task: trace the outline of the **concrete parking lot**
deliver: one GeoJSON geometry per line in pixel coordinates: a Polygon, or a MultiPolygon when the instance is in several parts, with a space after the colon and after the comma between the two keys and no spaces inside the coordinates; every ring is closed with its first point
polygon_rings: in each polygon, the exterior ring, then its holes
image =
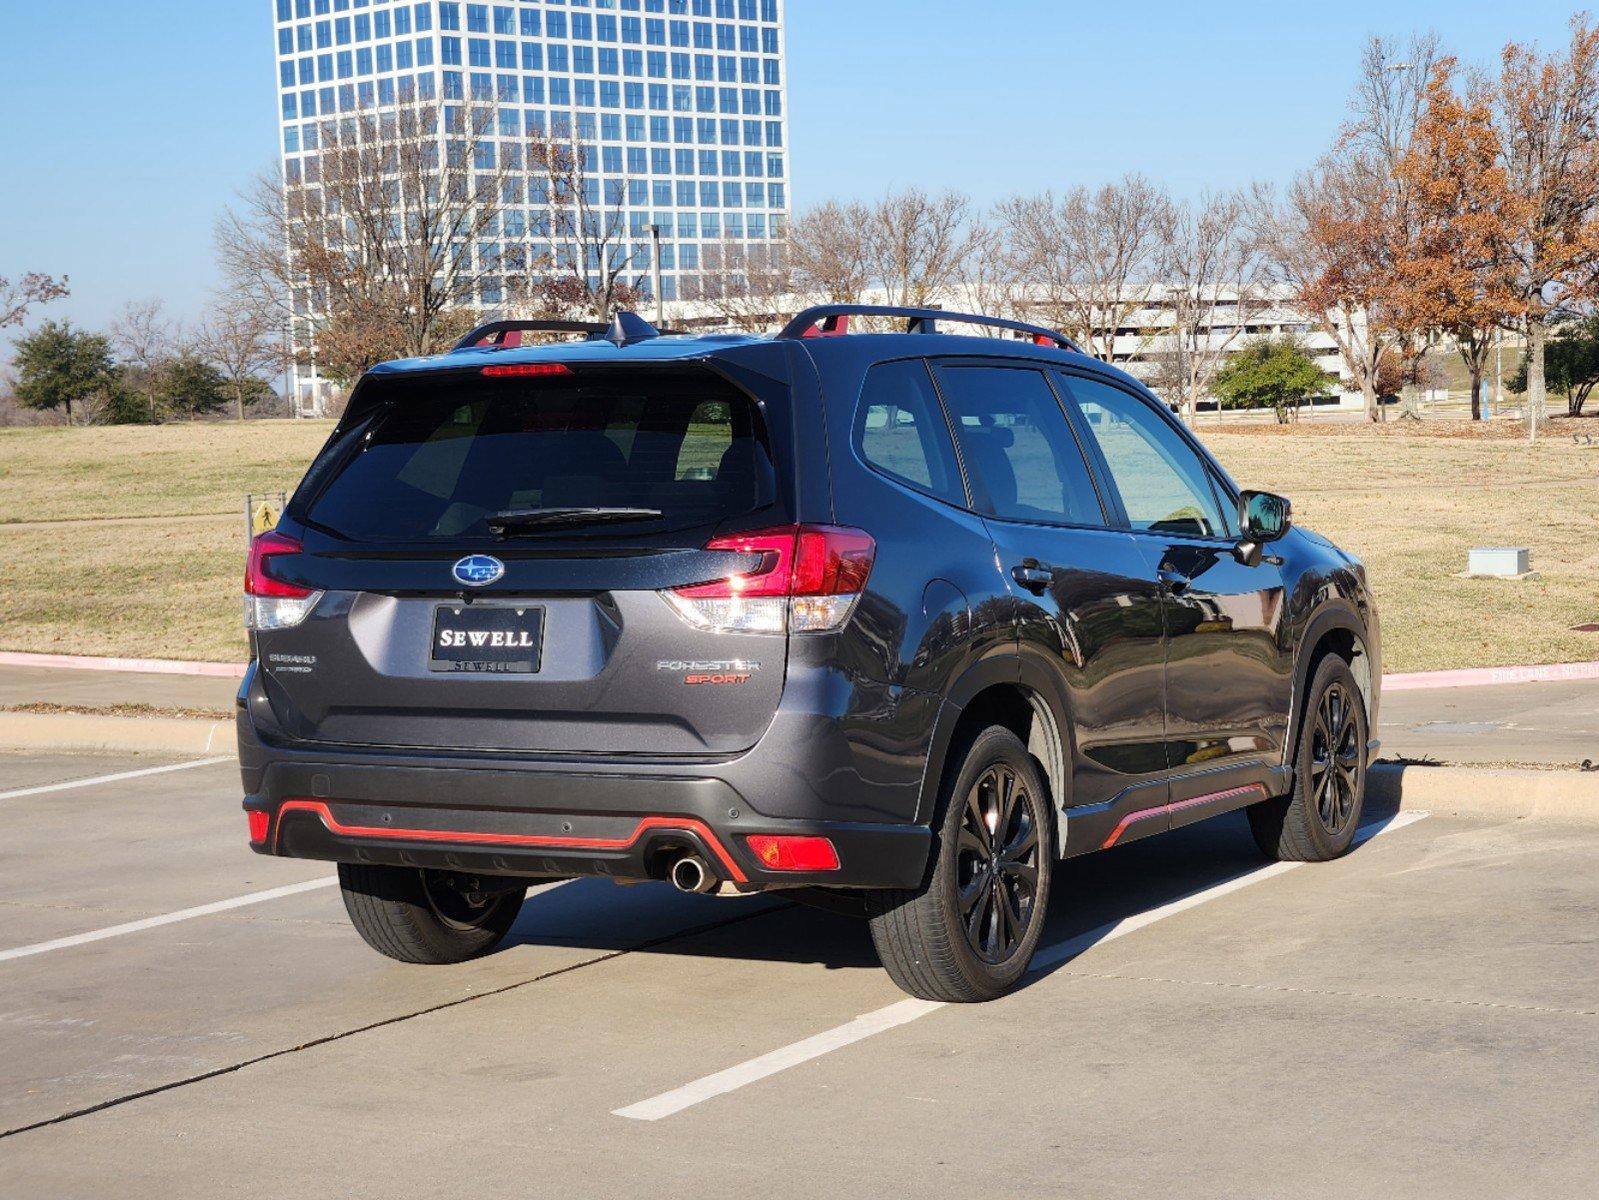
{"type": "Polygon", "coordinates": [[[906,1000],[878,970],[863,925],[773,900],[725,902],[583,880],[536,892],[503,952],[461,968],[407,968],[370,953],[347,925],[329,867],[250,855],[231,762],[194,766],[130,757],[0,754],[0,1197],[694,1195],[1590,1196],[1599,1173],[1599,937],[1599,830],[1370,812],[1369,839],[1340,863],[1265,868],[1236,817],[1068,864],[1058,875],[1044,967],[1020,993],[990,1006],[945,1008],[906,1000]]]}

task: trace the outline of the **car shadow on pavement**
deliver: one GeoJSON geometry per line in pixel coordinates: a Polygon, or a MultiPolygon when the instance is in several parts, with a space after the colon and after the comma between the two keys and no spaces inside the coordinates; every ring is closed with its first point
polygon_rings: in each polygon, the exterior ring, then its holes
{"type": "MultiPolygon", "coordinates": [[[[743,899],[718,899],[678,893],[664,883],[622,887],[598,878],[566,883],[531,896],[504,946],[556,945],[594,950],[817,964],[831,970],[880,969],[865,921],[812,908],[773,895],[743,899]]],[[[1116,924],[1257,871],[1267,863],[1253,842],[1243,813],[1233,813],[1173,832],[1056,864],[1048,921],[1039,954],[1054,960],[1031,976],[1034,981],[1095,945],[1097,937],[1116,924]],[[1051,956],[1049,950],[1070,945],[1066,958],[1051,956]]],[[[1363,826],[1380,825],[1395,815],[1397,804],[1372,800],[1362,817],[1363,826]]]]}

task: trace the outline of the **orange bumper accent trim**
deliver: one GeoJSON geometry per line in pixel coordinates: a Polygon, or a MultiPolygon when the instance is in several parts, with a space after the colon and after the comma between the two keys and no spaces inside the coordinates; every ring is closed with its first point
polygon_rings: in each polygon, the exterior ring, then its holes
{"type": "Polygon", "coordinates": [[[631,849],[646,833],[659,829],[673,829],[693,833],[703,839],[722,864],[733,882],[744,883],[749,880],[709,826],[694,818],[655,816],[643,818],[627,839],[609,839],[535,835],[520,835],[462,831],[409,829],[344,825],[333,816],[326,801],[292,798],[280,804],[272,841],[275,852],[283,814],[296,811],[307,812],[317,815],[326,828],[335,835],[390,840],[440,842],[455,844],[557,849],[581,849],[614,851],[631,849]]]}

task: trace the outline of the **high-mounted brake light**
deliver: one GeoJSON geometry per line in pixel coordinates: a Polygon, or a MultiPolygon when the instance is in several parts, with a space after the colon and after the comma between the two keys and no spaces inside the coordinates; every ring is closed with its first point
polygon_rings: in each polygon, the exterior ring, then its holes
{"type": "Polygon", "coordinates": [[[570,368],[563,364],[555,363],[529,363],[525,364],[510,364],[484,367],[481,371],[482,376],[493,378],[515,378],[567,376],[572,374],[570,368]]]}
{"type": "Polygon", "coordinates": [[[273,531],[269,531],[255,537],[250,544],[245,577],[245,621],[247,629],[260,631],[294,627],[300,624],[320,600],[323,593],[274,578],[269,564],[273,558],[302,553],[299,541],[273,531]]]}
{"type": "Polygon", "coordinates": [[[775,871],[836,871],[840,865],[836,849],[829,839],[823,837],[782,835],[751,835],[745,839],[763,867],[775,871]]]}
{"type": "Polygon", "coordinates": [[[664,593],[680,614],[696,627],[722,631],[760,633],[825,632],[839,628],[847,621],[870,575],[875,556],[875,541],[862,530],[832,526],[797,525],[714,539],[705,546],[707,550],[760,556],[752,569],[714,581],[676,588],[664,593]]]}

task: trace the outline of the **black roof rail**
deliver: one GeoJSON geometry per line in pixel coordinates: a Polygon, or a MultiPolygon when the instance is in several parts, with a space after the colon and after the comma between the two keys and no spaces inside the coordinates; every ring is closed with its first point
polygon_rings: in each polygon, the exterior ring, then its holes
{"type": "Polygon", "coordinates": [[[1000,328],[1028,335],[1036,344],[1051,345],[1081,353],[1080,347],[1065,335],[1045,327],[1003,318],[929,308],[883,305],[829,304],[808,308],[797,315],[777,336],[786,340],[820,336],[832,336],[847,332],[849,316],[903,317],[907,320],[906,333],[937,334],[937,322],[941,320],[1000,328]]]}
{"type": "Polygon", "coordinates": [[[487,323],[476,328],[460,340],[452,349],[461,350],[486,345],[503,346],[507,334],[528,332],[584,334],[586,340],[610,340],[620,347],[659,336],[675,334],[676,330],[658,330],[634,312],[618,311],[611,322],[605,323],[555,319],[501,320],[487,323]]]}

